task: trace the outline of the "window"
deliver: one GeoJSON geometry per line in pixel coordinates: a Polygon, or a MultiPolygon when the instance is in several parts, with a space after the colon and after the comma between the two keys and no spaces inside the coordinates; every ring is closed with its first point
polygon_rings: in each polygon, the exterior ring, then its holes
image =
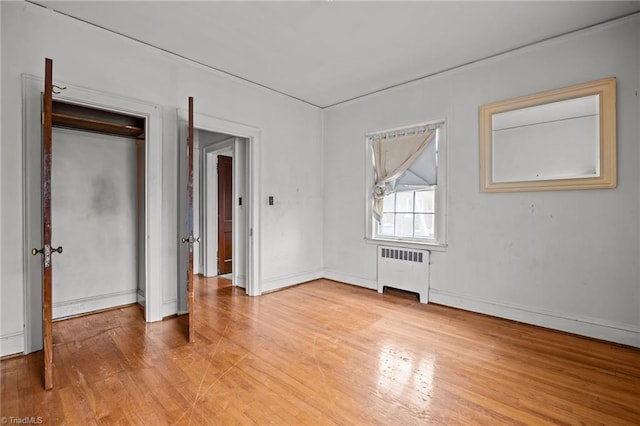
{"type": "Polygon", "coordinates": [[[373,165],[367,169],[367,239],[439,246],[446,246],[445,234],[446,166],[444,135],[444,121],[437,121],[410,127],[375,133],[367,135],[367,164],[373,165]]]}
{"type": "Polygon", "coordinates": [[[435,233],[434,225],[435,215],[435,188],[426,190],[401,192],[388,195],[384,198],[383,206],[383,214],[381,219],[378,223],[378,235],[382,236],[419,239],[434,239],[435,233]]]}

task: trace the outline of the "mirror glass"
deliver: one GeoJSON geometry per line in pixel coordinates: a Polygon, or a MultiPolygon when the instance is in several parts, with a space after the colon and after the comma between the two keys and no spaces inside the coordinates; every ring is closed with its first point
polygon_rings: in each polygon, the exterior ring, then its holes
{"type": "Polygon", "coordinates": [[[550,103],[492,115],[493,165],[492,175],[494,182],[527,181],[555,179],[570,179],[599,176],[600,169],[599,158],[599,95],[585,97],[550,103]]]}

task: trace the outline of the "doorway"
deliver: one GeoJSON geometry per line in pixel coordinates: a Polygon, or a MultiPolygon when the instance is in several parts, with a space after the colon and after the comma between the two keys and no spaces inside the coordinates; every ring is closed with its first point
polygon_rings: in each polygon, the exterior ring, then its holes
{"type": "MultiPolygon", "coordinates": [[[[200,238],[193,251],[194,263],[194,273],[209,277],[223,275],[232,281],[232,285],[246,288],[247,272],[249,226],[247,213],[251,206],[248,195],[247,184],[250,173],[247,155],[249,141],[245,138],[223,133],[200,129],[194,130],[193,178],[193,220],[194,238],[200,238]]],[[[186,311],[186,286],[180,285],[179,298],[180,312],[186,311]]],[[[180,225],[181,235],[185,234],[187,227],[186,208],[180,208],[180,225]]],[[[179,273],[180,277],[184,277],[184,264],[188,254],[186,250],[181,250],[179,273]]],[[[185,179],[186,161],[181,164],[181,180],[185,179]]],[[[184,199],[184,185],[180,185],[180,200],[184,199]]]]}
{"type": "MultiPolygon", "coordinates": [[[[218,237],[217,254],[217,275],[221,276],[231,274],[233,277],[233,209],[234,205],[233,186],[233,157],[228,155],[217,155],[217,175],[218,179],[217,184],[218,191],[217,198],[218,237]]],[[[241,207],[240,198],[239,196],[239,207],[241,207]]]]}
{"type": "Polygon", "coordinates": [[[54,285],[52,291],[53,320],[57,320],[138,302],[144,307],[145,276],[144,259],[144,209],[145,119],[59,101],[53,101],[52,123],[51,211],[53,235],[60,246],[64,246],[64,253],[53,262],[54,285]]]}
{"type": "MultiPolygon", "coordinates": [[[[260,132],[256,128],[200,114],[194,112],[193,193],[193,237],[196,242],[193,249],[194,272],[206,276],[218,276],[218,254],[217,159],[219,154],[232,157],[232,245],[231,280],[234,286],[243,287],[249,296],[260,295],[259,284],[256,279],[260,269],[258,217],[260,208],[258,186],[260,171],[258,166],[260,132]]],[[[186,149],[187,143],[187,111],[178,109],[178,118],[180,123],[179,130],[178,166],[179,172],[178,197],[178,240],[186,238],[188,227],[187,179],[188,173],[186,149]]],[[[187,307],[188,247],[178,244],[178,314],[187,313],[187,307]]]]}
{"type": "Polygon", "coordinates": [[[247,278],[248,222],[248,213],[250,206],[247,184],[250,170],[248,169],[247,152],[249,142],[246,138],[242,138],[222,133],[198,130],[198,139],[202,146],[202,156],[201,193],[202,205],[200,223],[204,240],[200,248],[202,261],[200,271],[205,277],[224,275],[230,279],[234,286],[245,287],[247,278]]]}
{"type": "MultiPolygon", "coordinates": [[[[75,292],[57,286],[56,281],[67,273],[67,278],[83,269],[91,274],[83,277],[87,282],[95,278],[89,264],[100,267],[110,262],[84,262],[79,259],[88,252],[114,257],[121,248],[116,240],[110,240],[114,235],[90,236],[75,228],[72,220],[67,220],[69,234],[57,229],[55,216],[52,223],[53,244],[64,247],[64,253],[56,254],[53,292],[61,291],[54,299],[54,317],[62,318],[122,304],[139,302],[144,305],[144,319],[149,322],[161,320],[162,288],[160,263],[161,237],[161,187],[148,184],[158,181],[161,175],[161,111],[158,106],[71,85],[58,83],[64,90],[53,95],[53,102],[64,108],[94,110],[135,118],[139,125],[125,124],[143,129],[136,135],[121,135],[109,140],[115,145],[107,146],[99,132],[80,131],[64,121],[66,113],[60,109],[57,126],[54,131],[54,149],[62,149],[63,155],[54,153],[53,179],[63,186],[56,193],[66,192],[66,201],[53,195],[53,204],[59,201],[58,220],[78,201],[84,203],[82,209],[90,221],[94,215],[90,212],[118,216],[113,225],[134,233],[127,236],[125,265],[128,287],[114,291],[106,306],[102,305],[111,285],[118,277],[107,277],[87,293],[77,285],[79,277],[71,277],[75,282],[75,292]],[[66,159],[77,149],[83,150],[90,148],[85,144],[99,147],[91,155],[95,161],[92,168],[84,154],[75,159],[75,169],[54,162],[66,159]],[[126,194],[118,194],[119,183],[126,183],[126,194]],[[83,189],[72,185],[73,180],[89,186],[83,189]],[[95,197],[82,197],[81,192],[102,194],[95,197]],[[117,171],[126,164],[126,172],[122,177],[117,171]],[[106,155],[114,157],[109,166],[105,164],[106,155]],[[144,142],[135,138],[144,134],[144,142]],[[74,259],[74,266],[64,264],[74,259]],[[98,154],[100,148],[110,152],[98,154]],[[61,238],[69,238],[75,240],[66,242],[61,238]]],[[[43,332],[42,265],[40,257],[31,256],[31,248],[42,246],[41,151],[42,132],[41,115],[43,78],[24,75],[23,80],[23,148],[25,200],[24,242],[25,252],[25,314],[24,353],[39,351],[43,346],[43,332]]],[[[92,224],[88,229],[97,230],[92,224]]]]}

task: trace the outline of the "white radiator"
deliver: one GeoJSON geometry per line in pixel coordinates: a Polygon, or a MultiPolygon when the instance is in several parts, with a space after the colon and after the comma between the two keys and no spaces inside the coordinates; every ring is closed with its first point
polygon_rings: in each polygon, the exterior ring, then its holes
{"type": "Polygon", "coordinates": [[[377,289],[379,293],[383,292],[385,287],[395,288],[419,294],[420,303],[428,303],[429,279],[429,251],[397,248],[378,246],[378,276],[377,289]]]}

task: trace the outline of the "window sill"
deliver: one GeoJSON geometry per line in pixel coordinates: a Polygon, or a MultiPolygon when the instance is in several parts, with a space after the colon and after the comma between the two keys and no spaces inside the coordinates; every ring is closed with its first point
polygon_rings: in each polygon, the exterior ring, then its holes
{"type": "Polygon", "coordinates": [[[443,252],[447,250],[448,245],[446,244],[435,242],[428,242],[406,241],[391,239],[375,238],[369,237],[365,237],[364,239],[366,243],[371,244],[380,245],[382,244],[392,246],[408,248],[427,250],[432,251],[441,251],[443,252]]]}

